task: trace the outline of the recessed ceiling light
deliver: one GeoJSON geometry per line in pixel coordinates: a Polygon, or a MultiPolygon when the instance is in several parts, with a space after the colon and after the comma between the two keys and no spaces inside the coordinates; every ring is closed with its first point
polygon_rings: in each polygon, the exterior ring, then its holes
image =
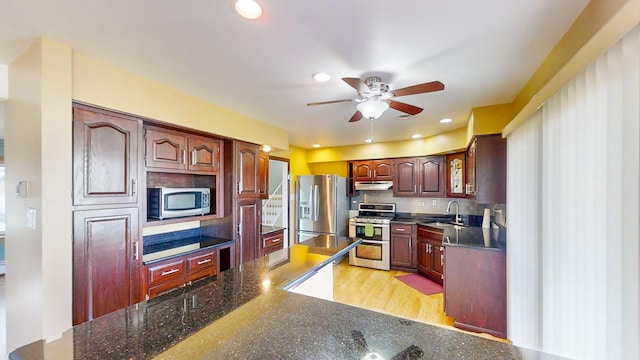
{"type": "Polygon", "coordinates": [[[326,82],[330,80],[331,78],[332,77],[328,74],[323,72],[319,72],[314,74],[313,73],[312,77],[315,81],[320,82],[326,82]]]}
{"type": "Polygon", "coordinates": [[[367,138],[366,140],[365,138],[365,143],[373,143],[374,140],[371,138],[367,138]]]}
{"type": "Polygon", "coordinates": [[[273,149],[268,145],[263,145],[262,150],[263,152],[267,152],[267,153],[271,151],[273,149]]]}
{"type": "Polygon", "coordinates": [[[440,123],[444,124],[447,123],[451,123],[452,121],[452,119],[448,118],[444,118],[440,120],[440,123]]]}
{"type": "Polygon", "coordinates": [[[321,147],[320,146],[320,144],[313,144],[312,147],[317,148],[321,147]]]}
{"type": "Polygon", "coordinates": [[[238,14],[243,17],[247,19],[258,19],[262,14],[262,7],[257,1],[253,0],[235,0],[235,9],[238,14]]]}
{"type": "Polygon", "coordinates": [[[422,137],[422,135],[420,134],[413,134],[412,137],[414,139],[418,139],[422,137]]]}

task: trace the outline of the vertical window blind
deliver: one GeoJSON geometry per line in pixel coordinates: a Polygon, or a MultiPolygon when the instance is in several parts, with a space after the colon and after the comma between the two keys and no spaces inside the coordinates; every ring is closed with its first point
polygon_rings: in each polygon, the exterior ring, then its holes
{"type": "Polygon", "coordinates": [[[640,337],[640,230],[640,26],[631,31],[550,99],[535,113],[508,136],[507,230],[508,234],[508,319],[509,338],[517,345],[575,359],[640,359],[639,341],[640,337]]]}

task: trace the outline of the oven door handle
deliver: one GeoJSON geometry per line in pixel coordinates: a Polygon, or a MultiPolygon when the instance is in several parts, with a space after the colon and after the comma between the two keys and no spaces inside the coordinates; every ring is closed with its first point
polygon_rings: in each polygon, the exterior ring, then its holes
{"type": "Polygon", "coordinates": [[[387,241],[370,240],[362,238],[360,238],[362,241],[363,242],[359,245],[370,244],[379,244],[381,245],[387,243],[387,241]]]}

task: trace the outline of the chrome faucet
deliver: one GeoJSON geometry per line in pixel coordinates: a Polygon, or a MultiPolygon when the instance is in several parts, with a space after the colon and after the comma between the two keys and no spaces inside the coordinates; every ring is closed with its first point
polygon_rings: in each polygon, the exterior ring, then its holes
{"type": "Polygon", "coordinates": [[[462,220],[459,214],[459,205],[456,200],[452,200],[448,203],[447,208],[447,213],[451,212],[450,211],[451,205],[454,204],[456,205],[456,211],[454,224],[462,224],[462,220]]]}

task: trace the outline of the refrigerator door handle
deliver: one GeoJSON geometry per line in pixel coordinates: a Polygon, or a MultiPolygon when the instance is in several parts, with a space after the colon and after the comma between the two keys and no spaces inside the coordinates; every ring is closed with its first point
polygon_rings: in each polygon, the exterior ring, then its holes
{"type": "Polygon", "coordinates": [[[318,185],[314,185],[313,198],[313,213],[314,213],[313,217],[314,221],[318,221],[319,203],[319,192],[318,185]]]}

